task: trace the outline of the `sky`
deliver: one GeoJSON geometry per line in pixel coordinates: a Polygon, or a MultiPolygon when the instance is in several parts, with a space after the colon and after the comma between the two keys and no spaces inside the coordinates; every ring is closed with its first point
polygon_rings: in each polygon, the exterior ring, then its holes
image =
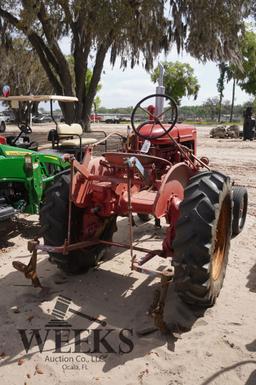
{"type": "MultiPolygon", "coordinates": [[[[146,96],[155,92],[155,84],[151,82],[150,75],[141,66],[137,66],[132,69],[128,68],[124,70],[120,68],[120,61],[117,61],[114,67],[109,63],[109,56],[105,60],[104,68],[101,79],[102,88],[99,94],[101,101],[101,106],[109,108],[116,107],[121,107],[134,106],[141,99],[146,96]]],[[[200,105],[209,97],[213,97],[218,95],[216,85],[219,73],[216,63],[210,62],[203,64],[199,62],[186,53],[178,55],[175,48],[166,56],[162,55],[154,62],[156,67],[159,60],[178,61],[188,63],[193,67],[195,75],[201,87],[200,88],[196,102],[191,96],[190,98],[184,97],[180,105],[200,105]]],[[[251,99],[251,96],[243,92],[237,85],[236,90],[235,104],[241,104],[251,99]]],[[[231,100],[232,92],[232,81],[226,84],[224,92],[224,100],[231,100]]],[[[64,38],[61,42],[62,51],[66,54],[70,54],[70,39],[64,38]]]]}

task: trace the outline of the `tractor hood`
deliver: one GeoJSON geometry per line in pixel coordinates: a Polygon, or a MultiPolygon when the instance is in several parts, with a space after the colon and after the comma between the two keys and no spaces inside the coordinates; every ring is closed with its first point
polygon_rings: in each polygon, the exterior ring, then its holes
{"type": "MultiPolygon", "coordinates": [[[[196,127],[192,126],[193,125],[180,124],[176,124],[170,132],[170,135],[179,142],[190,141],[195,140],[196,134],[196,127]]],[[[157,124],[153,127],[153,131],[152,128],[152,123],[148,123],[150,124],[146,124],[140,129],[140,133],[144,136],[151,136],[151,137],[154,142],[154,137],[155,137],[164,133],[164,131],[161,125],[157,124]]],[[[171,141],[168,135],[169,134],[165,135],[160,138],[156,139],[157,143],[165,143],[171,141]]],[[[166,129],[167,129],[171,126],[169,125],[163,124],[166,129]]]]}
{"type": "Polygon", "coordinates": [[[16,147],[7,145],[0,145],[0,155],[6,157],[19,157],[19,156],[23,157],[27,154],[37,154],[34,151],[26,149],[16,147]]]}
{"type": "Polygon", "coordinates": [[[38,160],[41,162],[46,162],[53,163],[59,165],[61,165],[62,168],[66,169],[70,167],[70,163],[63,160],[63,158],[58,154],[45,153],[41,152],[37,152],[32,150],[6,145],[1,145],[0,143],[0,159],[6,158],[17,159],[23,158],[27,155],[31,155],[35,161],[38,160]]]}

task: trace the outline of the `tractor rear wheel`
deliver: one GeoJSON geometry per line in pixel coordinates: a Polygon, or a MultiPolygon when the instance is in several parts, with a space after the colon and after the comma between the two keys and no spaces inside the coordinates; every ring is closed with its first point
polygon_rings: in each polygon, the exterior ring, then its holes
{"type": "MultiPolygon", "coordinates": [[[[44,243],[51,246],[62,246],[67,236],[68,218],[69,187],[70,183],[70,175],[61,175],[60,177],[46,192],[44,203],[40,211],[40,221],[44,243]]],[[[58,267],[67,273],[72,274],[79,274],[85,272],[91,267],[96,266],[99,261],[104,257],[106,247],[105,245],[97,244],[98,245],[87,248],[72,251],[67,255],[49,252],[51,262],[56,263],[58,267]]],[[[82,224],[82,210],[74,206],[72,208],[71,241],[76,242],[81,241],[78,237],[82,224]]],[[[99,238],[106,240],[111,240],[113,234],[116,230],[116,217],[112,217],[107,219],[99,238]]]]}
{"type": "Polygon", "coordinates": [[[218,172],[214,171],[208,171],[206,172],[200,172],[191,178],[184,192],[184,199],[180,205],[180,215],[176,227],[176,234],[173,243],[173,249],[174,253],[173,264],[175,267],[175,272],[174,281],[176,290],[185,303],[202,307],[208,307],[213,306],[219,294],[222,287],[225,275],[228,258],[232,228],[232,200],[231,187],[229,178],[218,172]]]}

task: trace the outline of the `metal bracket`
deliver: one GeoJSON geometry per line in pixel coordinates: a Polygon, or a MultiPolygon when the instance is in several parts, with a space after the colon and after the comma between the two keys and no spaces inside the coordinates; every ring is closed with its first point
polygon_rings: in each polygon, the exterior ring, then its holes
{"type": "Polygon", "coordinates": [[[126,160],[126,162],[129,168],[136,168],[139,173],[140,174],[142,178],[146,178],[146,176],[147,176],[144,168],[141,162],[134,156],[132,156],[126,160]]]}
{"type": "Polygon", "coordinates": [[[33,286],[43,288],[37,275],[36,269],[37,265],[37,246],[40,242],[36,240],[32,241],[28,241],[28,248],[29,252],[32,252],[32,255],[28,264],[27,266],[23,263],[19,261],[14,261],[12,264],[15,269],[23,273],[27,279],[31,279],[32,283],[33,286]]]}
{"type": "Polygon", "coordinates": [[[166,333],[169,331],[167,326],[164,320],[164,315],[165,303],[167,295],[168,288],[173,276],[173,274],[168,273],[168,268],[166,274],[161,275],[161,288],[156,290],[154,296],[153,302],[149,310],[149,314],[153,317],[155,325],[161,332],[166,333]]]}

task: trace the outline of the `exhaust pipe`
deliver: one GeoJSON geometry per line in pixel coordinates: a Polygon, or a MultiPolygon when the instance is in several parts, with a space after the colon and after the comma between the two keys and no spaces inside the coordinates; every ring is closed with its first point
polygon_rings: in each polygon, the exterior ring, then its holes
{"type": "MultiPolygon", "coordinates": [[[[165,92],[165,88],[163,85],[163,81],[164,69],[162,64],[160,62],[159,64],[159,72],[158,85],[156,88],[156,94],[161,94],[162,96],[165,92]]],[[[156,97],[155,105],[156,107],[156,116],[158,116],[162,113],[164,112],[164,98],[160,97],[156,97]]],[[[163,118],[163,114],[161,117],[161,121],[163,118]]]]}

